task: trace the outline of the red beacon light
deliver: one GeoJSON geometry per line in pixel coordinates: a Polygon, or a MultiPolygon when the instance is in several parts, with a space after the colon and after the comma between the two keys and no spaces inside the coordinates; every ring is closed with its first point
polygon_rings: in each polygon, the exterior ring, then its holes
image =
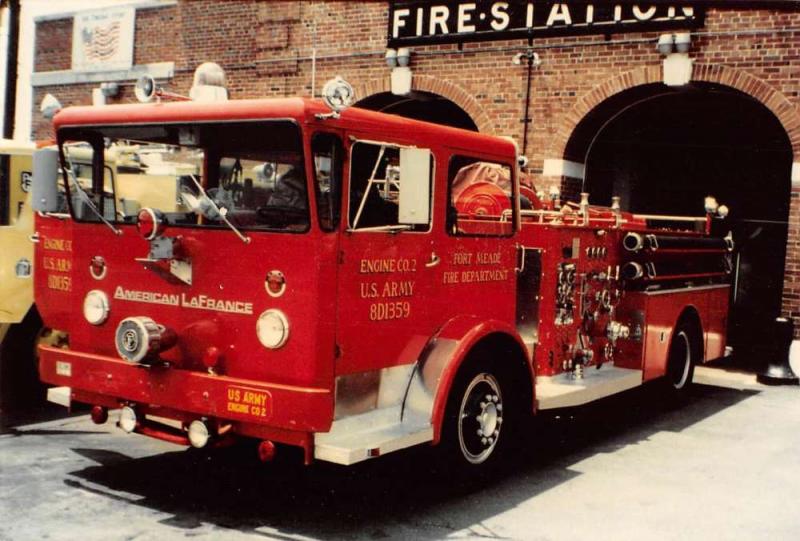
{"type": "Polygon", "coordinates": [[[166,220],[164,215],[161,211],[147,207],[140,210],[137,216],[137,229],[140,235],[146,240],[151,241],[163,235],[166,230],[166,220]]]}

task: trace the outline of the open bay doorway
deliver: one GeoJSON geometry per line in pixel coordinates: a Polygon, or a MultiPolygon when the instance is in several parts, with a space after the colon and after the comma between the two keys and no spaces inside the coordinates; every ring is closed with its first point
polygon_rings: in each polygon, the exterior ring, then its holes
{"type": "Polygon", "coordinates": [[[621,196],[623,209],[635,212],[698,216],[703,214],[704,196],[712,195],[731,209],[725,224],[716,224],[731,231],[736,245],[728,336],[728,343],[734,347],[737,363],[756,369],[759,359],[755,358],[766,337],[768,324],[780,314],[786,257],[793,150],[785,130],[773,113],[757,100],[732,88],[712,84],[694,83],[684,88],[672,89],[660,84],[642,85],[616,95],[599,105],[576,128],[567,149],[571,159],[581,157],[586,166],[584,190],[590,192],[592,203],[609,204],[613,194],[621,196]]]}

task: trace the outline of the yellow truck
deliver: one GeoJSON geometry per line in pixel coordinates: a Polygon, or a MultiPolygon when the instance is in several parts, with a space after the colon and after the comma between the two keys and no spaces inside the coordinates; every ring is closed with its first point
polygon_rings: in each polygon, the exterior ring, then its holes
{"type": "Polygon", "coordinates": [[[33,231],[33,214],[30,203],[30,194],[32,175],[32,154],[36,147],[33,143],[0,139],[0,409],[5,411],[16,406],[25,406],[42,399],[44,394],[37,373],[36,343],[50,338],[51,332],[42,329],[42,323],[33,301],[33,244],[30,238],[33,231]]]}

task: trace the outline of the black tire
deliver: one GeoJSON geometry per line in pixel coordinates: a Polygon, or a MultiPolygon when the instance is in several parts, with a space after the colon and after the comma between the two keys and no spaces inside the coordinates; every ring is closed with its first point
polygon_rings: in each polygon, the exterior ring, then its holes
{"type": "Polygon", "coordinates": [[[507,463],[517,439],[522,411],[518,404],[520,393],[515,393],[511,372],[495,366],[482,356],[477,356],[467,360],[460,370],[450,391],[442,429],[442,459],[446,464],[446,470],[458,473],[486,473],[496,471],[501,464],[507,463]]]}
{"type": "Polygon", "coordinates": [[[664,386],[668,392],[678,395],[686,394],[692,385],[695,366],[700,360],[702,346],[697,328],[690,321],[682,320],[676,326],[673,335],[668,354],[664,386]]]}
{"type": "Polygon", "coordinates": [[[33,406],[41,405],[45,400],[45,386],[41,383],[38,373],[38,354],[35,349],[43,333],[42,321],[36,309],[32,307],[22,322],[11,325],[0,346],[0,409],[7,411],[17,410],[33,406]]]}

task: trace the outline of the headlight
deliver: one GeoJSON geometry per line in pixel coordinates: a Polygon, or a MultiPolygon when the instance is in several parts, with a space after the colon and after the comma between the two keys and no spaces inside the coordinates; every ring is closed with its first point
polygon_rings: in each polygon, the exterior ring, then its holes
{"type": "Polygon", "coordinates": [[[256,329],[259,341],[266,347],[270,349],[277,349],[284,345],[288,338],[289,334],[289,327],[287,317],[279,310],[271,309],[262,313],[258,319],[256,329]]]}
{"type": "Polygon", "coordinates": [[[136,412],[131,406],[124,406],[120,411],[118,425],[124,432],[130,433],[135,430],[138,423],[136,412]]]}
{"type": "Polygon", "coordinates": [[[84,300],[83,307],[83,315],[88,322],[93,325],[99,325],[106,321],[110,309],[108,297],[103,291],[97,290],[93,290],[88,292],[84,300]]]}
{"type": "Polygon", "coordinates": [[[193,420],[188,428],[188,438],[192,446],[196,448],[201,448],[205,447],[209,440],[210,436],[209,430],[206,424],[200,420],[193,420]]]}

